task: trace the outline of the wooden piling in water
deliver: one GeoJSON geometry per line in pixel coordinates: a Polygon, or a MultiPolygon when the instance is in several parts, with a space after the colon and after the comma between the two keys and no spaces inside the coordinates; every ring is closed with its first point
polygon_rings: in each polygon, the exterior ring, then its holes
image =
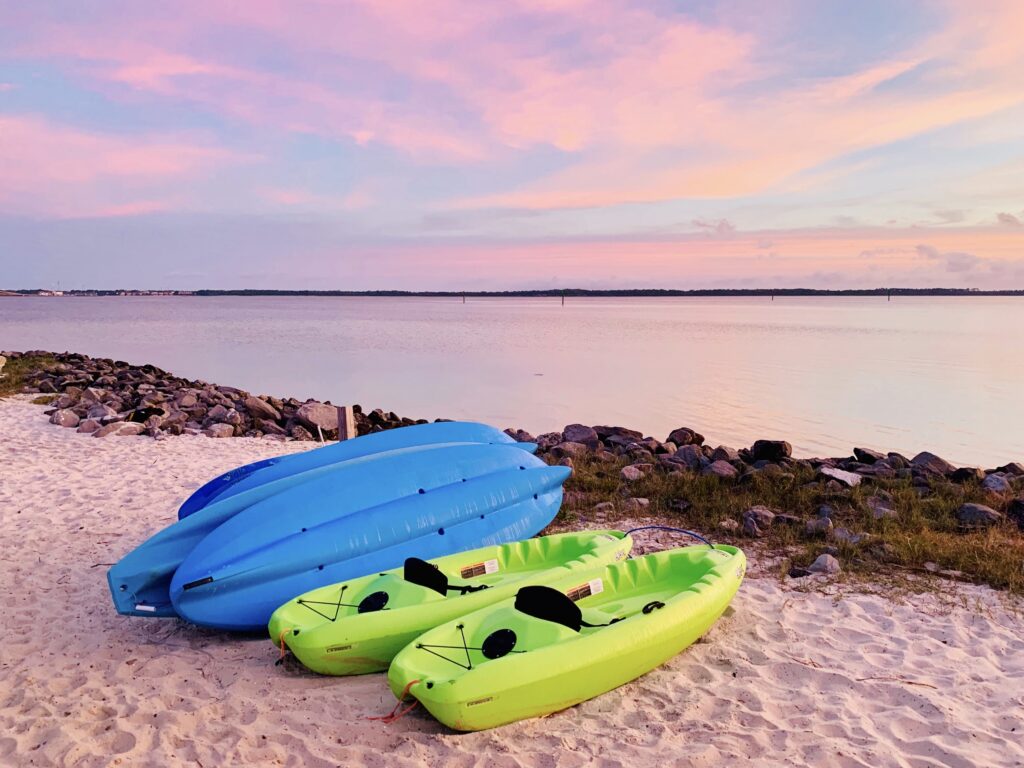
{"type": "Polygon", "coordinates": [[[352,406],[337,406],[338,420],[338,440],[342,441],[353,438],[357,436],[356,422],[352,406]]]}

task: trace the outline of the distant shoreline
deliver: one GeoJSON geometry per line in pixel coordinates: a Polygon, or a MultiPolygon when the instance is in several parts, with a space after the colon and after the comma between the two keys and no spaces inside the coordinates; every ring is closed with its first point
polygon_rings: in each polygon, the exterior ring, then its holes
{"type": "Polygon", "coordinates": [[[566,288],[561,289],[497,291],[418,291],[384,290],[354,291],[332,290],[208,289],[189,291],[136,289],[120,289],[110,290],[88,289],[60,291],[37,289],[0,290],[0,297],[51,297],[174,296],[219,297],[227,296],[254,297],[263,296],[308,297],[513,298],[561,298],[718,297],[805,297],[828,296],[848,297],[937,296],[1024,296],[1024,290],[991,290],[948,288],[888,288],[835,290],[799,288],[761,289],[595,289],[566,288]]]}

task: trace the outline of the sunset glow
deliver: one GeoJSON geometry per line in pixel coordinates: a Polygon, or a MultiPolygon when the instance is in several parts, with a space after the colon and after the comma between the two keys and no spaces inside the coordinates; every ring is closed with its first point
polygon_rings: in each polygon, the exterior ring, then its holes
{"type": "Polygon", "coordinates": [[[554,0],[531,3],[313,3],[105,3],[94,6],[0,2],[0,258],[6,287],[197,287],[475,289],[578,287],[872,287],[885,285],[1024,288],[1024,6],[1019,1],[822,3],[803,0],[768,5],[754,2],[637,3],[554,0]]]}

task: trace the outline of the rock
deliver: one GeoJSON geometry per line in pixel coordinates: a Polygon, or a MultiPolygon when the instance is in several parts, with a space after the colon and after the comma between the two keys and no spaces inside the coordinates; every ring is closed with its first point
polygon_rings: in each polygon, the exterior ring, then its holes
{"type": "Polygon", "coordinates": [[[1011,462],[1007,464],[997,468],[996,471],[1017,477],[1024,477],[1024,464],[1017,462],[1011,462]]]}
{"type": "Polygon", "coordinates": [[[890,500],[879,495],[875,495],[867,498],[866,503],[875,520],[886,518],[895,518],[898,516],[896,511],[893,507],[890,500]]]}
{"type": "Polygon", "coordinates": [[[93,437],[106,437],[110,435],[118,435],[123,434],[121,430],[125,430],[124,435],[136,435],[141,434],[144,430],[143,424],[123,422],[113,422],[92,432],[93,437]]]}
{"type": "Polygon", "coordinates": [[[118,412],[106,404],[94,404],[89,409],[87,413],[88,418],[97,420],[102,422],[106,420],[112,419],[118,416],[118,412]]]}
{"type": "Polygon", "coordinates": [[[973,503],[965,503],[958,508],[955,514],[958,521],[962,526],[969,527],[985,527],[997,523],[1002,519],[1002,515],[998,512],[990,507],[981,504],[973,503]]]}
{"type": "Polygon", "coordinates": [[[699,468],[707,461],[698,445],[682,445],[673,455],[674,459],[683,463],[690,469],[695,470],[699,468]]]}
{"type": "Polygon", "coordinates": [[[540,451],[547,451],[559,443],[563,442],[561,433],[555,432],[544,433],[537,436],[534,442],[536,442],[540,451]]]}
{"type": "Polygon", "coordinates": [[[1019,497],[1010,501],[1007,507],[1006,514],[1009,519],[1016,523],[1019,529],[1024,531],[1024,497],[1019,497]]]}
{"type": "Polygon", "coordinates": [[[935,454],[926,451],[918,454],[910,461],[911,466],[930,473],[944,475],[952,473],[956,468],[951,464],[935,454]]]}
{"type": "Polygon", "coordinates": [[[234,434],[234,428],[232,425],[223,423],[219,423],[215,424],[212,424],[202,431],[203,433],[212,438],[231,438],[234,434]]]}
{"type": "Polygon", "coordinates": [[[186,392],[177,397],[176,401],[179,408],[186,410],[194,407],[198,405],[198,398],[192,393],[186,392]]]}
{"type": "Polygon", "coordinates": [[[911,461],[901,454],[894,452],[889,452],[886,456],[887,460],[892,467],[897,470],[909,468],[911,461]]]}
{"type": "Polygon", "coordinates": [[[606,441],[612,437],[626,438],[636,442],[640,440],[645,436],[641,433],[624,427],[599,425],[593,427],[600,439],[606,441]]]}
{"type": "Polygon", "coordinates": [[[90,406],[102,403],[110,397],[110,393],[106,390],[89,387],[84,390],[81,394],[79,400],[84,405],[90,406]]]}
{"type": "Polygon", "coordinates": [[[886,459],[886,455],[880,452],[871,449],[856,447],[854,449],[854,454],[859,462],[865,464],[872,465],[879,461],[886,459]]]}
{"type": "Polygon", "coordinates": [[[615,509],[614,503],[610,502],[601,502],[593,506],[592,511],[599,514],[609,514],[614,513],[615,509]]]}
{"type": "Polygon", "coordinates": [[[770,527],[775,516],[773,512],[766,507],[762,506],[755,506],[746,510],[742,515],[743,527],[743,532],[747,535],[753,537],[760,537],[764,535],[764,531],[770,527]]]}
{"type": "Polygon", "coordinates": [[[292,438],[299,441],[313,441],[314,439],[313,435],[303,426],[296,424],[291,427],[290,433],[292,438]]]}
{"type": "Polygon", "coordinates": [[[781,525],[793,527],[798,527],[804,525],[804,520],[797,515],[785,513],[781,513],[775,515],[772,521],[772,526],[777,527],[781,525]]]}
{"type": "Polygon", "coordinates": [[[37,391],[41,393],[46,393],[50,394],[59,392],[57,388],[50,379],[42,379],[37,386],[37,391]]]}
{"type": "Polygon", "coordinates": [[[99,429],[102,425],[97,421],[92,419],[88,419],[81,422],[78,427],[77,432],[81,433],[90,434],[99,429]]]}
{"type": "Polygon", "coordinates": [[[295,416],[305,427],[309,428],[311,435],[322,431],[326,439],[336,439],[338,428],[338,412],[335,406],[313,401],[309,401],[301,405],[296,412],[295,416]]]}
{"type": "Polygon", "coordinates": [[[820,475],[838,482],[848,487],[856,487],[861,483],[862,477],[858,474],[833,467],[821,466],[818,471],[820,475]]]}
{"type": "Polygon", "coordinates": [[[634,497],[626,500],[624,504],[624,509],[628,512],[632,512],[634,513],[647,511],[650,505],[649,499],[645,498],[634,497]]]}
{"type": "Polygon", "coordinates": [[[562,457],[557,463],[558,466],[564,466],[570,468],[573,472],[575,469],[573,459],[569,457],[562,457]]]}
{"type": "Polygon", "coordinates": [[[865,533],[855,533],[844,527],[836,527],[832,533],[832,539],[841,543],[852,545],[856,545],[870,537],[865,533]]]}
{"type": "Polygon", "coordinates": [[[806,521],[805,526],[805,534],[811,537],[825,536],[832,532],[833,528],[832,520],[828,517],[817,517],[806,521]]]}
{"type": "Polygon", "coordinates": [[[244,399],[244,406],[252,417],[267,420],[276,421],[281,418],[280,412],[269,403],[260,398],[250,395],[244,399]]]}
{"type": "Polygon", "coordinates": [[[272,435],[285,436],[287,435],[287,431],[275,422],[270,420],[256,419],[255,422],[256,428],[260,430],[264,435],[272,435]]]}
{"type": "Polygon", "coordinates": [[[962,467],[957,469],[950,474],[950,479],[958,483],[964,483],[970,481],[982,482],[986,476],[984,471],[980,468],[976,467],[962,467]]]}
{"type": "Polygon", "coordinates": [[[992,493],[999,495],[1007,494],[1012,492],[1012,487],[1006,476],[1000,473],[994,473],[988,475],[981,483],[982,488],[992,493]]]}
{"type": "Polygon", "coordinates": [[[711,461],[725,461],[732,462],[740,460],[739,452],[733,448],[725,446],[717,446],[712,452],[710,456],[711,461]]]}
{"type": "Polygon", "coordinates": [[[620,473],[621,478],[628,482],[635,482],[640,480],[646,476],[649,471],[653,469],[652,464],[636,464],[623,467],[620,473]]]}
{"type": "Polygon", "coordinates": [[[221,422],[228,413],[228,408],[221,404],[217,404],[210,408],[207,414],[207,420],[211,422],[221,422]]]}
{"type": "Polygon", "coordinates": [[[816,512],[817,516],[821,518],[831,518],[835,517],[836,513],[835,509],[831,505],[825,504],[818,505],[816,512]]]}
{"type": "Polygon", "coordinates": [[[776,462],[784,458],[792,457],[792,447],[788,442],[779,440],[757,440],[750,449],[750,453],[754,461],[764,460],[776,462]]]}
{"type": "Polygon", "coordinates": [[[672,431],[667,438],[667,442],[672,442],[678,447],[686,445],[702,445],[704,441],[704,436],[689,428],[681,427],[672,431]]]}
{"type": "Polygon", "coordinates": [[[589,451],[588,447],[582,443],[570,442],[562,442],[550,448],[550,453],[557,458],[563,458],[568,457],[575,458],[585,456],[589,451]]]}
{"type": "Polygon", "coordinates": [[[238,411],[232,408],[228,410],[223,419],[223,423],[229,424],[235,426],[239,426],[243,424],[243,417],[238,411]]]}
{"type": "Polygon", "coordinates": [[[521,442],[532,443],[536,442],[536,438],[530,433],[521,429],[514,429],[510,428],[503,431],[517,442],[521,442]]]}
{"type": "Polygon", "coordinates": [[[806,569],[812,574],[834,575],[840,573],[842,569],[840,563],[833,555],[825,553],[818,556],[814,562],[806,569]]]}
{"type": "Polygon", "coordinates": [[[733,479],[739,474],[734,466],[727,461],[721,460],[717,460],[704,467],[700,474],[709,475],[714,475],[723,479],[733,479]]]}
{"type": "Polygon", "coordinates": [[[79,416],[69,409],[58,409],[50,416],[49,423],[69,428],[78,426],[80,421],[79,416]]]}
{"type": "Polygon", "coordinates": [[[581,443],[591,448],[596,448],[600,441],[597,432],[591,427],[580,424],[570,424],[565,427],[562,434],[563,442],[581,443]]]}
{"type": "Polygon", "coordinates": [[[718,522],[718,528],[729,533],[737,533],[740,529],[740,525],[736,520],[729,518],[724,518],[718,522]]]}

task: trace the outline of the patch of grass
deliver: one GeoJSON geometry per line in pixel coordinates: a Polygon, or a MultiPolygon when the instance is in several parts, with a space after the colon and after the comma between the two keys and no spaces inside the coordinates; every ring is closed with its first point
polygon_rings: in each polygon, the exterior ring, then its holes
{"type": "Polygon", "coordinates": [[[911,574],[921,583],[932,581],[931,572],[946,571],[936,577],[982,583],[1024,595],[1024,534],[1009,520],[982,531],[962,531],[954,514],[961,504],[975,501],[1005,512],[1006,501],[992,496],[973,482],[960,485],[938,478],[923,492],[908,479],[869,480],[854,488],[831,493],[816,477],[813,470],[801,466],[756,474],[745,480],[724,480],[691,472],[669,474],[657,468],[635,483],[622,482],[619,472],[630,461],[602,462],[588,457],[575,461],[575,473],[566,484],[566,501],[559,519],[565,522],[587,516],[598,502],[612,502],[621,514],[628,497],[646,497],[651,503],[644,515],[659,518],[667,524],[693,529],[722,540],[749,546],[753,541],[722,529],[722,521],[731,520],[741,524],[743,511],[758,504],[802,519],[799,524],[774,523],[757,542],[766,554],[782,556],[787,564],[807,566],[828,546],[833,547],[849,577],[897,578],[911,574]],[[834,526],[867,536],[856,545],[833,538],[808,538],[802,521],[814,517],[820,504],[832,506],[834,526]],[[896,516],[876,519],[868,503],[870,496],[883,496],[896,516]]]}
{"type": "Polygon", "coordinates": [[[29,374],[41,370],[51,370],[58,362],[50,355],[41,355],[39,356],[27,356],[14,359],[8,359],[0,374],[0,397],[20,393],[26,384],[26,379],[29,374]]]}
{"type": "Polygon", "coordinates": [[[55,394],[45,394],[34,398],[31,402],[32,404],[41,405],[48,405],[57,399],[58,399],[59,395],[55,394]]]}

